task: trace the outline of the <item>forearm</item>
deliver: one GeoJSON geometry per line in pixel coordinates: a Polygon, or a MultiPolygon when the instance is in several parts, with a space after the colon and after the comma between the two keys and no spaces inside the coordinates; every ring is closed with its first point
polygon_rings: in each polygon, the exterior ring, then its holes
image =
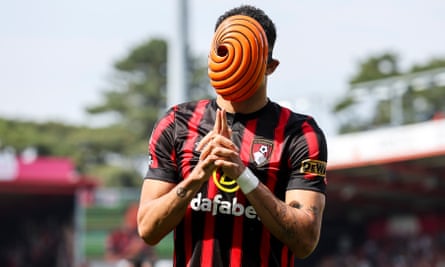
{"type": "Polygon", "coordinates": [[[290,248],[297,258],[304,258],[311,254],[318,243],[320,232],[322,211],[315,207],[306,207],[296,202],[287,204],[276,198],[270,190],[264,184],[260,183],[257,188],[246,195],[246,196],[255,209],[262,222],[276,238],[280,240],[290,248]]]}
{"type": "Polygon", "coordinates": [[[146,243],[153,245],[157,244],[163,237],[175,228],[177,224],[181,221],[191,200],[202,185],[202,182],[191,179],[185,179],[165,194],[156,198],[145,200],[141,199],[138,214],[138,230],[140,235],[146,243]]]}

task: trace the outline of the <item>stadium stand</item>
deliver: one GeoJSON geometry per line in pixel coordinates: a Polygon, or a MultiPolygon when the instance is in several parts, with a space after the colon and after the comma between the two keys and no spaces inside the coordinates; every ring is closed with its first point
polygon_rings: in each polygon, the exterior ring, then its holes
{"type": "Polygon", "coordinates": [[[441,267],[445,266],[445,119],[439,119],[416,124],[385,128],[359,133],[341,135],[328,140],[330,154],[327,173],[328,183],[327,204],[324,225],[319,246],[313,255],[305,261],[299,262],[297,266],[342,267],[346,266],[381,267],[393,266],[414,267],[420,266],[441,267]]]}
{"type": "Polygon", "coordinates": [[[73,164],[70,159],[62,158],[43,157],[31,158],[17,158],[10,154],[1,153],[0,158],[0,211],[2,215],[0,231],[0,266],[10,267],[31,266],[55,266],[60,267],[81,266],[83,261],[81,243],[82,235],[81,206],[87,204],[96,185],[93,178],[77,175],[73,164]]]}

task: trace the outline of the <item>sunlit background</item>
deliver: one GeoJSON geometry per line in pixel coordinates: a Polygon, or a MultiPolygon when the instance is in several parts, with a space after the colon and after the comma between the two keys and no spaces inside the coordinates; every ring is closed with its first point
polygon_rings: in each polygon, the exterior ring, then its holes
{"type": "MultiPolygon", "coordinates": [[[[117,266],[125,256],[111,256],[111,235],[122,230],[134,221],[129,208],[138,201],[140,186],[145,169],[147,140],[155,120],[170,104],[214,95],[206,78],[207,56],[217,17],[229,9],[244,3],[250,3],[264,10],[276,24],[278,34],[273,54],[281,63],[269,80],[269,95],[271,99],[299,112],[312,115],[327,135],[329,148],[327,212],[321,240],[314,254],[297,266],[445,266],[445,83],[445,2],[440,0],[348,1],[227,1],[167,0],[159,2],[141,1],[84,1],[17,1],[2,2],[0,10],[0,156],[0,213],[5,215],[0,234],[0,266],[117,266]]],[[[170,235],[149,253],[156,254],[156,265],[170,265],[172,239],[170,235]]]]}
{"type": "MultiPolygon", "coordinates": [[[[52,119],[75,123],[94,123],[94,119],[85,113],[85,106],[101,101],[103,90],[107,87],[109,78],[114,62],[123,57],[134,47],[152,38],[175,39],[178,1],[169,0],[154,4],[146,1],[73,1],[13,1],[3,4],[1,11],[1,37],[0,65],[2,96],[0,114],[8,117],[36,119],[41,121],[52,119]]],[[[349,78],[356,72],[359,63],[369,57],[387,52],[395,52],[399,57],[400,67],[404,70],[415,64],[422,64],[432,59],[444,56],[445,37],[443,33],[444,19],[444,2],[439,0],[417,1],[274,1],[246,1],[264,9],[275,21],[279,33],[274,53],[282,64],[270,80],[271,85],[270,96],[277,101],[286,100],[296,107],[301,106],[309,112],[326,113],[335,100],[347,91],[349,78]]],[[[189,11],[189,38],[190,53],[195,56],[206,58],[217,17],[226,10],[241,3],[237,1],[188,1],[189,11]]],[[[330,133],[335,133],[335,123],[331,127],[330,119],[323,125],[329,125],[330,133]]]]}

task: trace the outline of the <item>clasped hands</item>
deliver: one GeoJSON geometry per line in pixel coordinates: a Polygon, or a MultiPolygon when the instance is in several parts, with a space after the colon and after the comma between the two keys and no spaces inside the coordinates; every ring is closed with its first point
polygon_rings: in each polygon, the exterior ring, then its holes
{"type": "Polygon", "coordinates": [[[201,152],[198,164],[195,169],[199,168],[204,171],[202,179],[208,179],[215,168],[221,168],[224,173],[230,178],[235,179],[241,175],[245,168],[245,166],[240,157],[239,153],[239,149],[233,142],[231,138],[232,136],[232,131],[228,125],[226,111],[224,110],[217,109],[214,127],[199,143],[196,148],[197,151],[201,152]]]}

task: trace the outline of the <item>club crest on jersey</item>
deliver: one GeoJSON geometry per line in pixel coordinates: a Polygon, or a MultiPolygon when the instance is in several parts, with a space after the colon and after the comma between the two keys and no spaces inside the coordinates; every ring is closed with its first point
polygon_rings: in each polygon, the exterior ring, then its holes
{"type": "Polygon", "coordinates": [[[262,166],[268,163],[270,160],[272,154],[273,148],[273,143],[270,141],[263,139],[255,139],[252,144],[251,147],[251,154],[250,152],[251,161],[255,162],[257,167],[262,166]]]}
{"type": "Polygon", "coordinates": [[[213,181],[217,187],[221,190],[225,192],[231,193],[236,191],[239,189],[239,185],[236,182],[236,180],[229,177],[219,168],[215,168],[217,169],[214,169],[212,175],[213,181]]]}

